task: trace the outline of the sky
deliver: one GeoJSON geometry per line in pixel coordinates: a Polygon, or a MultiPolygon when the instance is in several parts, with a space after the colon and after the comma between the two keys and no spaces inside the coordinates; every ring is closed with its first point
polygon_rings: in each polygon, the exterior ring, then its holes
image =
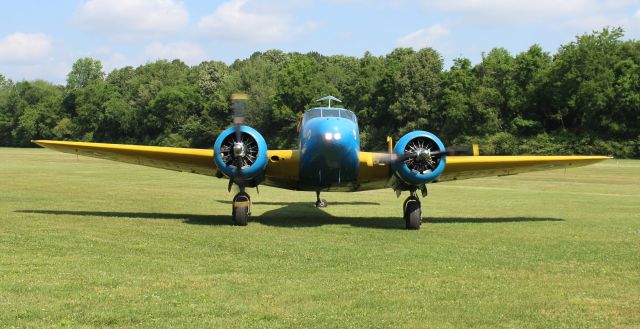
{"type": "Polygon", "coordinates": [[[302,52],[316,51],[326,55],[340,54],[360,57],[367,51],[375,55],[386,55],[396,47],[434,48],[442,55],[447,68],[455,58],[466,57],[478,64],[483,53],[495,47],[504,47],[514,54],[524,51],[535,43],[554,54],[559,46],[575,40],[574,36],[611,26],[622,26],[625,30],[625,39],[640,39],[640,0],[333,0],[185,0],[78,0],[38,1],[23,0],[19,1],[3,1],[0,5],[0,73],[15,81],[41,79],[63,84],[74,61],[85,56],[101,60],[107,73],[116,68],[139,65],[159,59],[179,59],[192,66],[206,60],[218,60],[228,63],[249,57],[253,52],[274,49],[302,52]]]}

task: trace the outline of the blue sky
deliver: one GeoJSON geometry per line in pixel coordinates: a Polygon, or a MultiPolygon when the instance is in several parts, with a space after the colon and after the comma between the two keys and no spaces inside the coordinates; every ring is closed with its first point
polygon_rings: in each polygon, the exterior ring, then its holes
{"type": "Polygon", "coordinates": [[[515,54],[536,43],[553,54],[561,44],[574,40],[575,35],[600,29],[605,26],[623,26],[628,39],[640,39],[640,0],[329,0],[224,0],[220,1],[176,0],[86,0],[34,1],[25,0],[4,2],[0,6],[0,73],[16,81],[40,79],[63,83],[72,64],[77,58],[89,56],[101,60],[107,73],[112,69],[129,65],[135,66],[162,58],[179,58],[191,65],[207,60],[221,60],[227,62],[248,57],[254,52],[273,48],[300,52],[317,51],[327,55],[338,54],[362,56],[366,50],[376,55],[383,55],[400,46],[413,48],[432,47],[441,53],[448,67],[455,57],[466,57],[477,63],[483,53],[494,47],[504,47],[515,54]]]}

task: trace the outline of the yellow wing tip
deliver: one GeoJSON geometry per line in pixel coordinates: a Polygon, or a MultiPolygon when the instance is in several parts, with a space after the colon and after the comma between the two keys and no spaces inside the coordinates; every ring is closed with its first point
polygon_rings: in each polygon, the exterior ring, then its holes
{"type": "Polygon", "coordinates": [[[58,143],[60,143],[60,141],[48,140],[31,140],[31,142],[37,145],[42,146],[50,145],[58,143]]]}
{"type": "Polygon", "coordinates": [[[234,93],[231,95],[231,99],[234,100],[247,100],[249,98],[248,94],[240,92],[236,93],[234,93]]]}
{"type": "Polygon", "coordinates": [[[479,153],[479,145],[477,144],[473,144],[472,146],[472,150],[473,156],[477,156],[481,155],[479,153]]]}

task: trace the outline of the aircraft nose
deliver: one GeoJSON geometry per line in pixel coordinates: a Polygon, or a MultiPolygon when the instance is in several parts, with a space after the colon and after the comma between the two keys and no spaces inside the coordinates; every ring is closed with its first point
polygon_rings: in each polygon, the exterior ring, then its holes
{"type": "Polygon", "coordinates": [[[324,147],[322,147],[321,153],[323,156],[329,163],[337,165],[345,157],[355,149],[354,139],[351,133],[347,133],[344,129],[338,129],[335,127],[331,127],[320,132],[320,137],[323,141],[324,147]]]}
{"type": "Polygon", "coordinates": [[[340,141],[341,143],[343,137],[343,133],[340,131],[328,130],[321,133],[321,135],[325,142],[331,143],[334,144],[340,144],[340,141]]]}

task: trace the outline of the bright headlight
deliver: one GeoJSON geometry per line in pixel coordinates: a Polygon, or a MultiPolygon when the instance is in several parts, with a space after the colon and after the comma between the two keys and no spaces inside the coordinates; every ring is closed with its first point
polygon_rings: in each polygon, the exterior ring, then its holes
{"type": "Polygon", "coordinates": [[[341,134],[339,132],[335,132],[333,136],[335,140],[340,140],[341,138],[341,134]]]}
{"type": "Polygon", "coordinates": [[[325,136],[325,140],[332,140],[333,137],[331,133],[330,132],[326,132],[328,133],[325,133],[324,138],[325,136]]]}

